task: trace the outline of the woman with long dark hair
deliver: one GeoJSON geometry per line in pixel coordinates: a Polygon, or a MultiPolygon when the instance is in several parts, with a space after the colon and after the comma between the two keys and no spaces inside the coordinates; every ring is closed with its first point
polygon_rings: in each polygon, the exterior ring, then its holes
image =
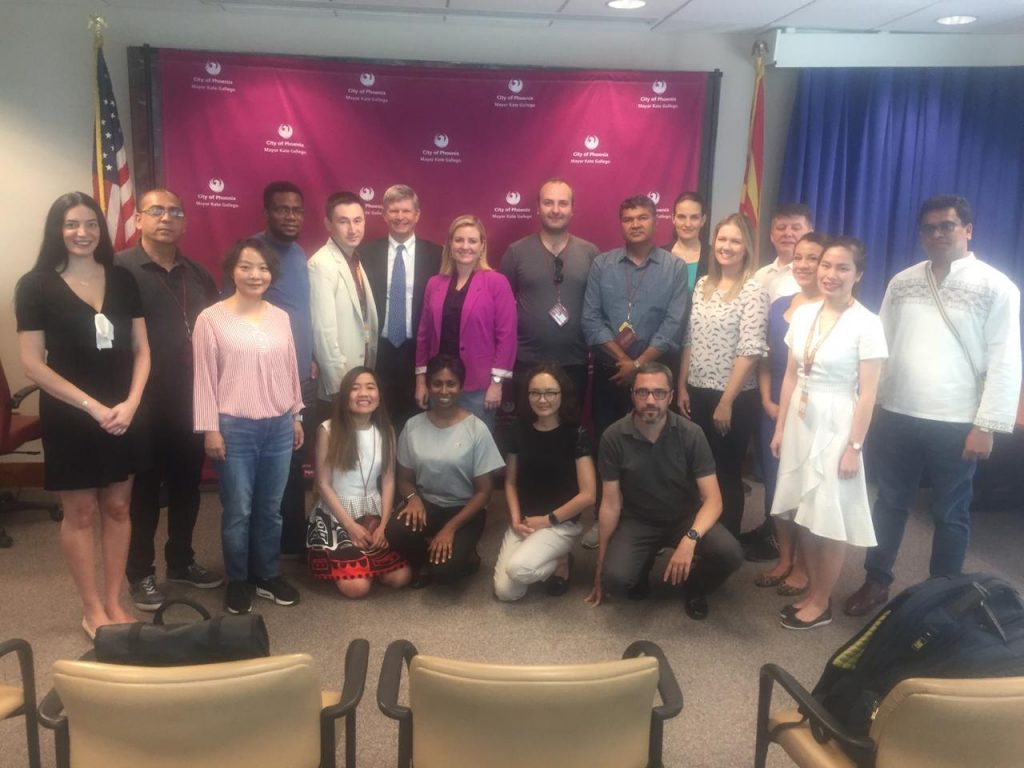
{"type": "Polygon", "coordinates": [[[40,408],[45,462],[45,489],[59,492],[64,514],[60,537],[61,550],[82,601],[84,631],[92,638],[98,626],[135,621],[120,603],[130,536],[129,505],[133,475],[145,466],[135,416],[149,372],[151,360],[138,287],[128,270],[113,266],[113,248],[102,211],[92,198],[77,191],[60,196],[49,209],[37,263],[18,283],[15,294],[20,356],[27,377],[41,388],[40,408]],[[94,575],[94,522],[100,520],[104,584],[101,592],[94,575]]]}
{"type": "Polygon", "coordinates": [[[312,529],[307,540],[309,565],[315,578],[334,580],[341,594],[351,599],[367,595],[374,578],[391,587],[403,587],[411,581],[409,565],[389,548],[385,532],[394,505],[395,491],[395,436],[381,396],[378,378],[372,369],[360,366],[348,371],[341,380],[330,419],[319,425],[316,443],[316,476],[320,499],[312,516],[312,529]]]}

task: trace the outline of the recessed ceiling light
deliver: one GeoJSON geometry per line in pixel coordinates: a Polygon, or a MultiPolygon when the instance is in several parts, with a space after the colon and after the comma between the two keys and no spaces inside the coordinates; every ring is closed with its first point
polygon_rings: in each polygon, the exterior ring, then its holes
{"type": "Polygon", "coordinates": [[[977,21],[977,17],[968,15],[954,15],[936,19],[937,23],[949,26],[962,25],[969,24],[977,21]]]}
{"type": "Polygon", "coordinates": [[[641,8],[646,5],[646,0],[609,0],[606,4],[609,7],[618,10],[633,10],[641,8]]]}

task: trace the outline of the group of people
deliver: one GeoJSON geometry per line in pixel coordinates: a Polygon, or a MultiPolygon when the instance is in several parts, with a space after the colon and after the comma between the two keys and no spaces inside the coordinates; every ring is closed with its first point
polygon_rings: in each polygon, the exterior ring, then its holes
{"type": "Polygon", "coordinates": [[[610,595],[644,599],[659,552],[670,550],[661,579],[682,587],[685,611],[695,620],[708,616],[707,596],[748,558],[779,560],[755,582],[797,599],[779,614],[783,627],[806,630],[832,621],[831,597],[847,544],[868,547],[866,583],[843,606],[858,616],[885,602],[907,514],[923,471],[928,473],[936,529],[931,575],[959,572],[966,551],[973,466],[992,449],[992,432],[1013,429],[1020,385],[1019,291],[1009,279],[971,254],[972,212],[962,197],[925,200],[918,223],[927,260],[893,277],[877,316],[854,298],[867,261],[863,244],[853,237],[821,237],[806,205],[783,205],[772,214],[770,236],[777,258],[758,271],[753,228],[740,213],[719,220],[705,244],[706,205],[697,193],[682,194],[673,205],[674,241],[655,246],[656,208],[647,196],[628,197],[619,208],[623,245],[606,253],[570,232],[575,193],[563,179],[550,179],[539,188],[539,230],[512,244],[492,270],[484,224],[472,215],[455,218],[443,248],[416,236],[421,204],[411,187],[395,184],[382,198],[388,237],[364,243],[365,211],[358,195],[331,194],[324,207],[325,244],[308,259],[298,243],[307,210],[299,187],[275,181],[264,189],[265,229],[234,244],[224,258],[221,292],[205,269],[179,251],[187,214],[175,193],[157,188],[139,198],[137,246],[115,255],[100,207],[84,193],[64,194],[49,210],[37,264],[16,286],[20,354],[26,373],[41,389],[46,488],[60,493],[65,513],[60,544],[82,601],[84,630],[133,620],[120,601],[125,575],[136,607],[153,611],[165,600],[155,575],[154,537],[162,504],[167,505],[167,579],[205,589],[225,580],[196,561],[192,547],[204,456],[218,469],[227,611],[245,614],[256,596],[291,606],[301,594],[279,574],[281,554],[306,554],[313,577],[334,581],[347,598],[365,597],[375,580],[393,588],[453,581],[480,569],[478,551],[497,470],[504,468],[509,522],[494,569],[494,595],[514,602],[540,581],[551,596],[568,591],[577,540],[597,548],[591,603],[610,595]],[[743,534],[743,464],[754,435],[766,492],[766,524],[743,534]],[[869,506],[862,454],[875,413],[880,497],[869,506]],[[519,416],[497,447],[494,416],[511,379],[519,416]],[[307,511],[303,468],[313,448],[318,501],[307,511]],[[94,519],[100,520],[103,583],[95,581],[94,519]],[[584,515],[596,506],[598,522],[584,537],[584,515]]]}

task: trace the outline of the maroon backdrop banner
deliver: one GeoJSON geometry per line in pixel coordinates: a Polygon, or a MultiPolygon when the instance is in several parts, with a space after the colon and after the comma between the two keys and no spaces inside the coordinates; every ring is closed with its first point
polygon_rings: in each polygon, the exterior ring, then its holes
{"type": "Polygon", "coordinates": [[[300,242],[310,253],[326,241],[322,203],[331,192],[354,191],[367,203],[367,239],[385,235],[381,199],[388,185],[405,182],[417,191],[421,202],[420,236],[443,244],[449,223],[463,212],[478,215],[487,227],[491,262],[497,264],[508,243],[536,229],[535,206],[539,185],[552,175],[566,179],[576,191],[573,232],[607,250],[623,243],[617,220],[618,204],[627,196],[646,193],[657,203],[659,243],[671,240],[670,205],[677,194],[697,186],[708,73],[598,71],[391,65],[309,58],[159,50],[160,132],[163,183],[182,197],[189,218],[182,250],[219,273],[220,257],[235,239],[263,230],[261,190],[272,179],[290,179],[305,191],[306,221],[300,242]]]}

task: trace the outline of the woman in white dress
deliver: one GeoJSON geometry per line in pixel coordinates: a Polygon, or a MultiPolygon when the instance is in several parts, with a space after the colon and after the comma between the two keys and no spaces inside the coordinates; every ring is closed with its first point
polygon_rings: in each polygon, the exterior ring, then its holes
{"type": "Polygon", "coordinates": [[[880,319],[853,298],[853,288],[862,278],[865,256],[863,244],[853,237],[841,237],[831,241],[821,255],[817,277],[823,301],[802,306],[794,313],[786,341],[790,353],[780,398],[780,412],[770,450],[781,459],[772,514],[791,520],[806,530],[801,551],[805,557],[810,587],[804,597],[781,611],[783,628],[808,629],[828,624],[832,621],[831,594],[843,564],[847,544],[866,547],[876,543],[871,519],[861,451],[870,425],[882,363],[888,354],[880,319]]]}

